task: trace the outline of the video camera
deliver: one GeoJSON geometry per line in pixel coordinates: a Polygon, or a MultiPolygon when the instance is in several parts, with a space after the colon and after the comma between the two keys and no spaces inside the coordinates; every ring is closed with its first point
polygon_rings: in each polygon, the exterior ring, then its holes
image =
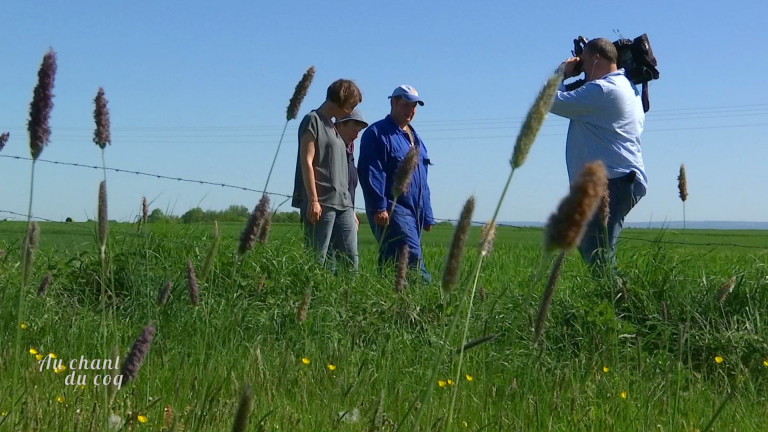
{"type": "MultiPolygon", "coordinates": [[[[659,72],[657,68],[657,61],[650,46],[650,43],[646,33],[632,40],[623,38],[616,40],[613,44],[617,51],[618,56],[617,61],[617,67],[625,70],[625,74],[635,85],[643,84],[642,92],[643,106],[646,113],[649,109],[648,90],[647,84],[648,82],[659,78],[659,72]]],[[[588,41],[585,37],[580,36],[573,40],[574,48],[572,51],[573,56],[580,57],[588,41]]],[[[566,89],[570,91],[579,87],[585,83],[585,80],[580,80],[566,85],[566,89]]],[[[581,63],[575,72],[582,73],[581,63]]]]}
{"type": "MultiPolygon", "coordinates": [[[[618,68],[623,68],[628,78],[635,84],[643,84],[649,81],[659,78],[659,72],[657,68],[657,61],[650,46],[647,34],[643,34],[633,40],[621,38],[613,42],[618,54],[617,64],[618,68]]],[[[581,56],[588,41],[585,37],[581,36],[573,40],[574,46],[572,53],[575,56],[581,56]]]]}

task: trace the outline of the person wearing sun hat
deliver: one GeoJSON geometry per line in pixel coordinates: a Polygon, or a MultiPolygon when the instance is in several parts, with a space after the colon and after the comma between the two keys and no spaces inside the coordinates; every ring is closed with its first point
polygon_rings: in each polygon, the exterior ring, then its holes
{"type": "Polygon", "coordinates": [[[337,130],[346,144],[349,178],[349,191],[353,207],[355,204],[355,191],[359,182],[358,177],[358,173],[355,164],[354,150],[355,146],[354,142],[357,138],[359,133],[368,126],[361,112],[357,108],[348,115],[335,122],[337,130]]]}
{"type": "Polygon", "coordinates": [[[415,88],[409,85],[400,85],[390,95],[390,114],[369,126],[362,136],[358,169],[359,179],[365,201],[366,214],[374,235],[379,243],[379,264],[397,260],[404,245],[408,246],[408,261],[410,266],[418,269],[424,282],[431,282],[431,276],[424,264],[420,243],[421,231],[430,231],[435,222],[432,211],[429,186],[427,182],[428,168],[431,164],[426,147],[411,123],[415,115],[417,106],[423,106],[424,102],[415,88]],[[393,185],[396,169],[412,147],[418,148],[419,153],[417,166],[412,175],[406,192],[398,197],[391,214],[389,213],[393,200],[393,185]]]}

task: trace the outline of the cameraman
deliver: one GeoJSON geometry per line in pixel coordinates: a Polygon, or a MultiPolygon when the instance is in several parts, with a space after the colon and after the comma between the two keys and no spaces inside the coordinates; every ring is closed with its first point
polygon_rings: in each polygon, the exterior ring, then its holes
{"type": "Polygon", "coordinates": [[[564,80],[578,75],[584,71],[586,83],[575,90],[567,91],[563,83],[560,87],[549,112],[570,119],[566,145],[566,160],[569,177],[572,182],[586,163],[599,160],[604,163],[608,175],[609,215],[607,225],[604,229],[599,210],[588,225],[578,249],[586,263],[592,266],[614,263],[615,245],[627,214],[646,193],[647,180],[643,164],[640,137],[643,130],[645,118],[640,93],[633,83],[625,76],[624,70],[617,67],[617,52],[612,42],[600,37],[587,43],[581,56],[567,59],[564,64],[564,80]]]}

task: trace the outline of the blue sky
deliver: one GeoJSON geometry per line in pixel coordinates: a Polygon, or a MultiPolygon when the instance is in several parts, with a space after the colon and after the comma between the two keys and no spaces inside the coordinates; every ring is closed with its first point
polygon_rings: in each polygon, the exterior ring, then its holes
{"type": "MultiPolygon", "coordinates": [[[[113,144],[106,150],[106,166],[262,189],[285,119],[285,108],[297,82],[310,64],[318,70],[300,115],[321,104],[328,84],[341,77],[354,79],[364,93],[360,108],[370,122],[388,114],[387,97],[398,84],[412,84],[426,101],[412,123],[425,141],[433,161],[430,176],[434,214],[441,218],[456,218],[465,199],[473,194],[477,197],[476,221],[490,218],[509,170],[508,162],[520,123],[547,74],[569,55],[574,36],[616,38],[613,28],[630,38],[648,32],[662,76],[651,84],[651,112],[647,115],[643,149],[649,181],[648,194],[630,214],[627,221],[642,222],[683,219],[676,178],[681,162],[687,166],[689,194],[686,219],[768,221],[768,203],[760,185],[768,184],[768,104],[764,95],[768,37],[765,27],[768,6],[760,1],[644,2],[643,11],[620,5],[608,10],[602,3],[546,2],[427,1],[354,2],[152,1],[112,2],[99,1],[3,0],[4,36],[0,44],[1,131],[10,131],[11,139],[0,155],[29,156],[26,126],[29,104],[42,56],[50,46],[59,53],[50,145],[42,152],[41,159],[99,165],[102,153],[93,142],[93,99],[99,86],[105,87],[111,114],[113,144]]],[[[569,189],[563,152],[568,121],[549,115],[526,163],[517,172],[500,214],[501,221],[544,221],[569,189]]],[[[194,206],[220,210],[231,204],[254,206],[260,196],[255,193],[112,172],[108,174],[110,219],[135,220],[143,195],[164,211],[179,214],[194,206]]],[[[47,219],[93,218],[101,171],[38,163],[33,214],[47,219]]],[[[0,157],[0,210],[26,213],[30,162],[0,157]]],[[[298,120],[291,122],[268,191],[291,194],[298,120]]]]}

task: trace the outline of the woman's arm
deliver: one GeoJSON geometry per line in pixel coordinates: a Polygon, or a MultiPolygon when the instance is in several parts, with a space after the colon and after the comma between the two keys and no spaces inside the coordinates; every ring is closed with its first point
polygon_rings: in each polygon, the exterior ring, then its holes
{"type": "Polygon", "coordinates": [[[315,147],[316,141],[314,136],[309,132],[305,132],[301,139],[300,146],[300,164],[302,173],[302,177],[308,202],[306,218],[309,223],[313,224],[318,221],[322,214],[322,209],[318,200],[313,163],[315,154],[315,147]]]}

